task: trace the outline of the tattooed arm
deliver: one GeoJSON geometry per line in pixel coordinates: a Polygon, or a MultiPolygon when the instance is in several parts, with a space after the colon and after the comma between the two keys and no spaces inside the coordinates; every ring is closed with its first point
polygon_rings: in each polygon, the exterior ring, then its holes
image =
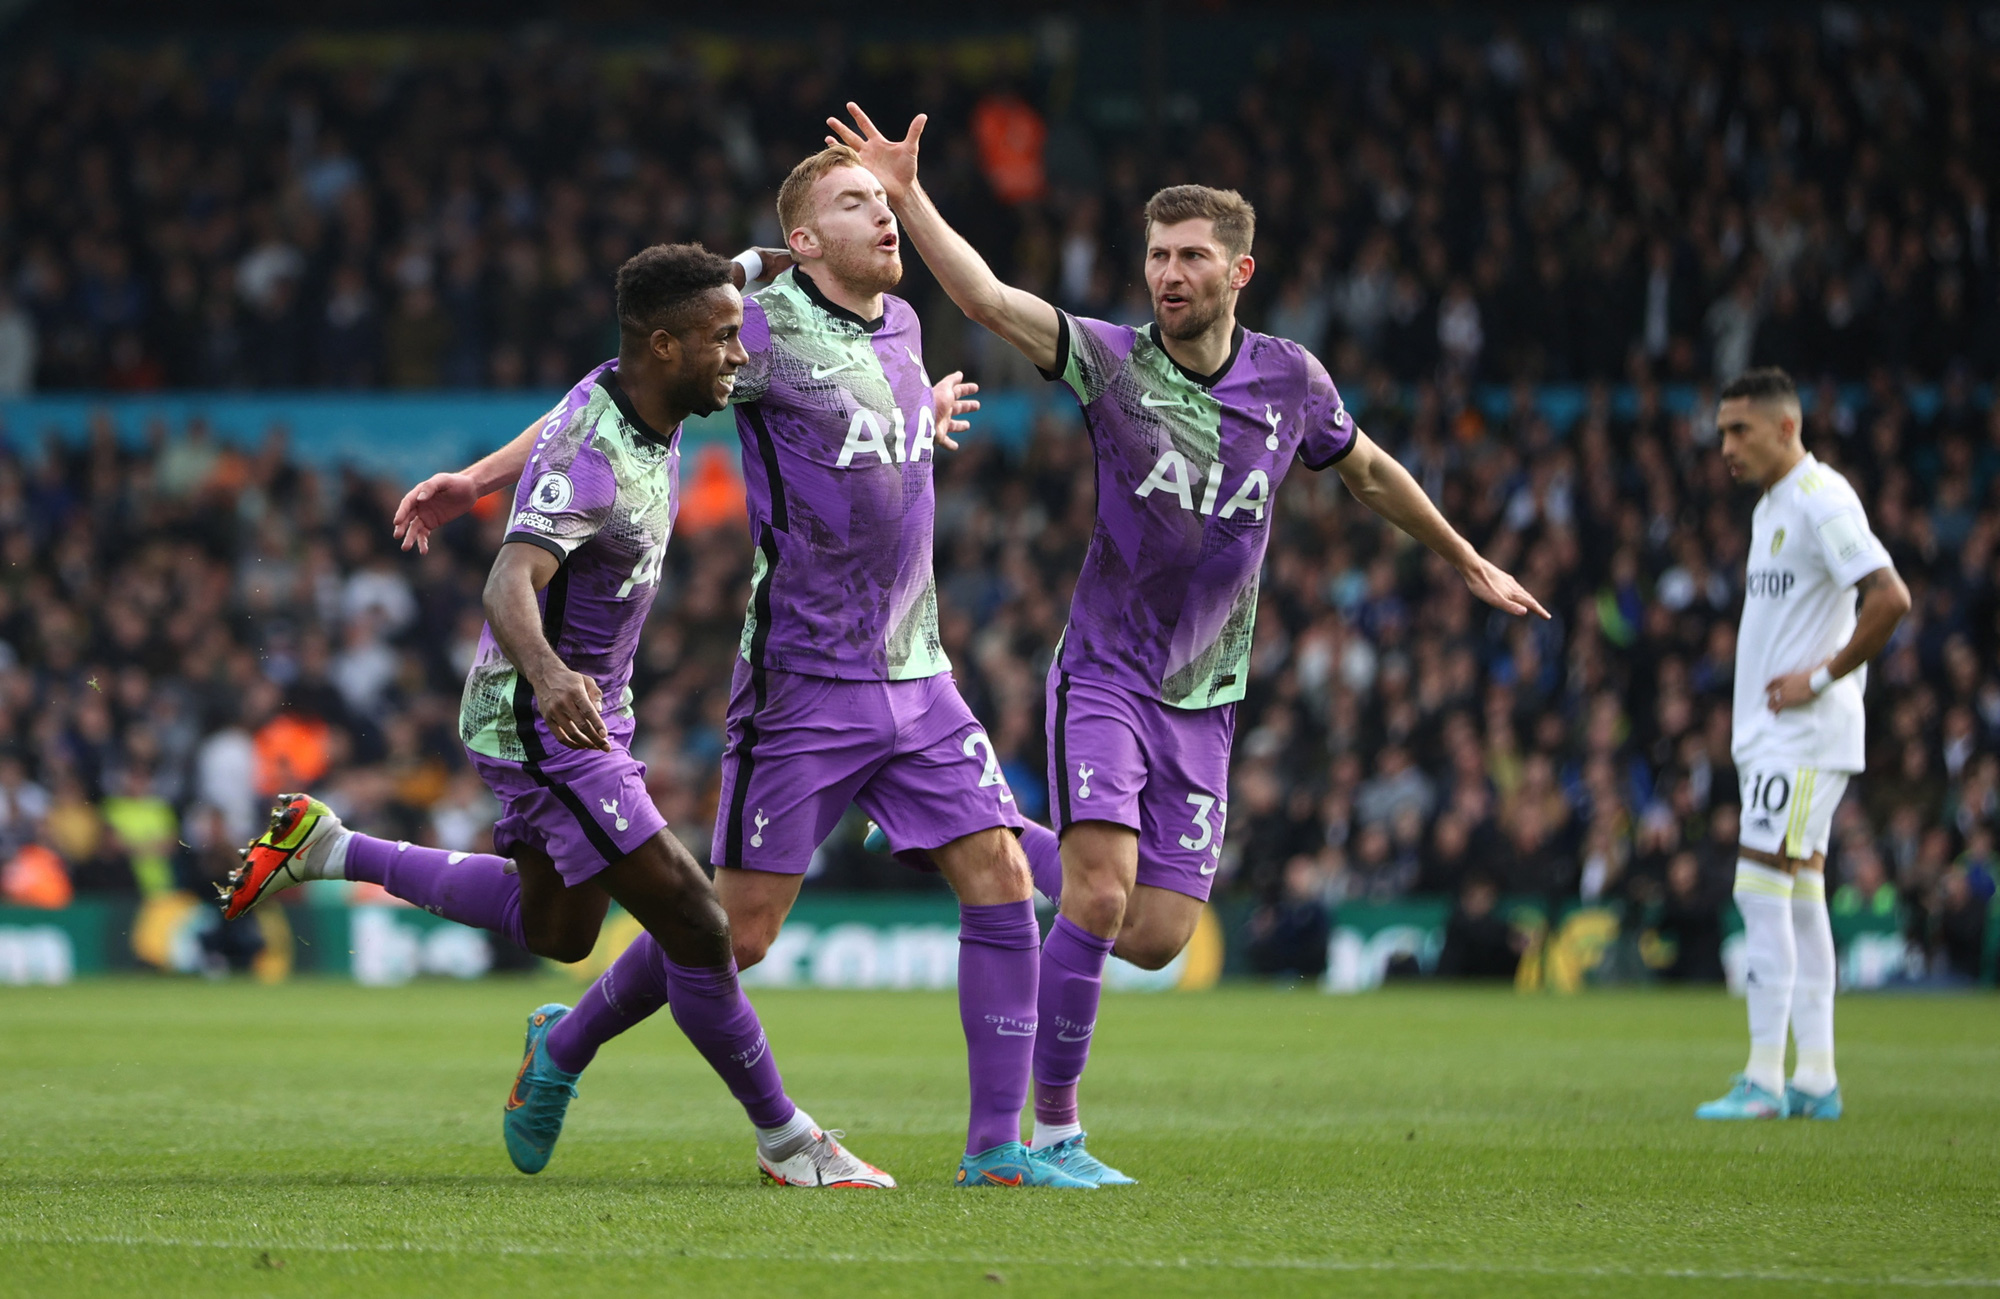
{"type": "MultiPolygon", "coordinates": [[[[1860,597],[1856,627],[1848,642],[1823,664],[1831,680],[1839,680],[1881,652],[1912,605],[1909,590],[1893,567],[1883,567],[1866,574],[1855,585],[1860,597]]],[[[1805,703],[1816,697],[1810,682],[1814,669],[1781,675],[1766,684],[1768,704],[1773,713],[1805,703]]]]}

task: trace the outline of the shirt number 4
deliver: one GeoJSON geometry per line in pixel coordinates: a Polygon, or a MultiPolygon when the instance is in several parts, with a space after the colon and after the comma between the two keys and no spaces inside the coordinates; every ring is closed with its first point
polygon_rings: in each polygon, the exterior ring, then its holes
{"type": "Polygon", "coordinates": [[[617,598],[628,598],[635,588],[643,586],[656,586],[660,579],[668,541],[663,540],[642,554],[631,573],[618,590],[617,598]]]}

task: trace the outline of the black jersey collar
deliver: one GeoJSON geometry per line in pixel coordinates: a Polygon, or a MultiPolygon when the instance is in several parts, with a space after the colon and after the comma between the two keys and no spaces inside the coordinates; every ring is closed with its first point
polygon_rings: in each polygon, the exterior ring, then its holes
{"type": "Polygon", "coordinates": [[[1245,335],[1244,327],[1239,323],[1234,327],[1228,356],[1220,368],[1210,375],[1202,375],[1181,364],[1165,349],[1158,323],[1154,322],[1148,327],[1151,341],[1183,375],[1191,381],[1205,388],[1211,388],[1225,376],[1235,363],[1242,348],[1245,335]]]}
{"type": "Polygon", "coordinates": [[[866,320],[857,313],[832,302],[824,296],[813,279],[802,267],[794,266],[791,272],[796,283],[811,301],[822,310],[838,319],[852,323],[871,334],[880,330],[886,322],[886,297],[884,315],[873,320],[866,320]]]}
{"type": "MultiPolygon", "coordinates": [[[[597,382],[605,389],[624,420],[642,436],[663,446],[671,447],[674,437],[670,434],[662,435],[642,418],[619,381],[614,367],[599,375],[597,382]]],[[[673,432],[678,433],[678,424],[673,432]]]]}

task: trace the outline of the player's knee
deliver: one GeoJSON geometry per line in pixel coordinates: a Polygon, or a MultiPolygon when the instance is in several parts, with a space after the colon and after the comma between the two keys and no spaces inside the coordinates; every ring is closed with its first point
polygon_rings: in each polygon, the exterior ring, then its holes
{"type": "Polygon", "coordinates": [[[734,959],[739,970],[746,970],[760,963],[767,956],[772,939],[767,935],[736,932],[732,936],[732,948],[734,959]]]}
{"type": "Polygon", "coordinates": [[[979,903],[1024,900],[1033,897],[1033,881],[1025,854],[1012,832],[996,828],[963,837],[933,851],[932,860],[965,900],[979,903]]]}
{"type": "Polygon", "coordinates": [[[596,935],[577,932],[556,932],[552,933],[527,935],[529,949],[534,955],[565,964],[572,964],[588,959],[595,947],[596,935]]]}
{"type": "Polygon", "coordinates": [[[1122,886],[1115,880],[1097,880],[1086,876],[1077,882],[1065,884],[1060,909],[1075,924],[1091,933],[1108,936],[1117,934],[1123,921],[1128,899],[1122,886]]]}
{"type": "Polygon", "coordinates": [[[1185,943],[1153,935],[1140,933],[1122,936],[1114,947],[1114,954],[1133,965],[1148,971],[1156,971],[1165,968],[1179,955],[1185,943]]]}

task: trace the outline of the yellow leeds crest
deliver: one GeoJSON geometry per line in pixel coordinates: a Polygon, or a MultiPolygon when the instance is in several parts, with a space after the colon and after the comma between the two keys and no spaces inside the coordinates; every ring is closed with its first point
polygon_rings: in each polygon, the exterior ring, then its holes
{"type": "Polygon", "coordinates": [[[1784,542],[1786,535],[1786,530],[1782,526],[1776,530],[1771,543],[1770,552],[1773,556],[1778,554],[1784,542]]]}

